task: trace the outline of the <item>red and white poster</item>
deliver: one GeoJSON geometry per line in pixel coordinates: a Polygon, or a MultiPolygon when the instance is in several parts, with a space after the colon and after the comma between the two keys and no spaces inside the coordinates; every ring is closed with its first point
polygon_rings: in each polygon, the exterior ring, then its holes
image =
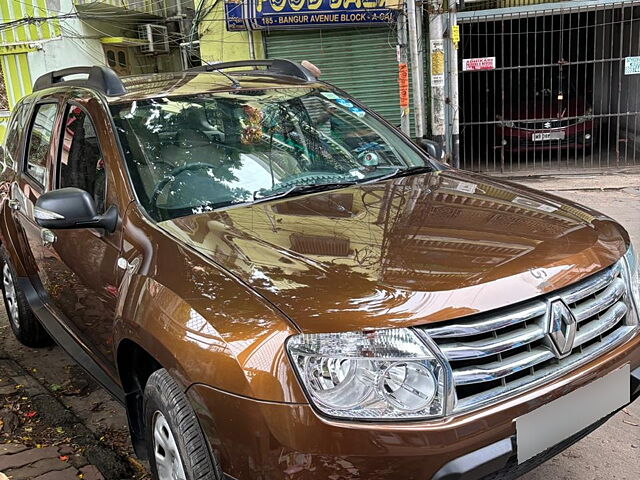
{"type": "Polygon", "coordinates": [[[484,57],[478,58],[463,59],[463,71],[475,71],[494,70],[496,67],[496,57],[484,57]]]}

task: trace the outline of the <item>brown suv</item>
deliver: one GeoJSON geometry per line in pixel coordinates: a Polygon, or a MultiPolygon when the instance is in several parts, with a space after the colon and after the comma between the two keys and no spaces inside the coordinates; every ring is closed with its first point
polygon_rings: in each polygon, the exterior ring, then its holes
{"type": "Polygon", "coordinates": [[[77,68],[45,74],[13,111],[3,152],[1,231],[4,297],[12,328],[22,343],[36,347],[54,339],[127,408],[133,444],[140,457],[149,458],[155,479],[438,480],[516,477],[552,456],[605,421],[640,394],[639,270],[626,230],[606,216],[564,200],[438,163],[371,111],[294,63],[277,60],[214,65],[197,71],[121,78],[106,68],[77,68]]]}

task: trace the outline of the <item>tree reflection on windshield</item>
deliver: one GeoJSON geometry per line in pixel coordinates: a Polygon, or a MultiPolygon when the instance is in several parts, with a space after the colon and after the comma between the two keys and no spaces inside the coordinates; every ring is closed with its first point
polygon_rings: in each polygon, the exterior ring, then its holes
{"type": "Polygon", "coordinates": [[[413,146],[391,129],[351,101],[326,90],[304,88],[236,91],[185,97],[161,98],[112,106],[113,114],[137,194],[145,209],[158,221],[273,196],[281,192],[302,190],[296,187],[329,185],[333,188],[360,181],[369,181],[406,167],[430,165],[413,146]]]}

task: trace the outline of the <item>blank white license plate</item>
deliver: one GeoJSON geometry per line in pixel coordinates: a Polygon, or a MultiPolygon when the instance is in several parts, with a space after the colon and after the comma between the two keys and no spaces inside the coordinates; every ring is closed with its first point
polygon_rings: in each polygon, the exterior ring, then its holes
{"type": "Polygon", "coordinates": [[[630,367],[629,364],[581,388],[570,393],[516,419],[517,447],[518,464],[520,464],[577,433],[630,402],[630,367]]]}
{"type": "Polygon", "coordinates": [[[565,138],[565,131],[555,131],[553,132],[537,132],[532,134],[532,140],[535,141],[564,140],[565,138]]]}

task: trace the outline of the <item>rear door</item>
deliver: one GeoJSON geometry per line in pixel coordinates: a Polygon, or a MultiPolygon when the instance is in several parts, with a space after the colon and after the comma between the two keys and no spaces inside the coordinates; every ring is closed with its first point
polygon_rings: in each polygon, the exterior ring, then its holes
{"type": "MultiPolygon", "coordinates": [[[[112,332],[118,295],[118,282],[117,261],[120,250],[121,229],[119,225],[114,234],[96,229],[77,229],[46,231],[47,241],[39,264],[42,283],[52,305],[61,312],[70,329],[105,371],[115,378],[116,374],[113,359],[112,332]]],[[[65,107],[60,136],[60,146],[56,159],[56,168],[50,189],[75,187],[89,192],[94,199],[98,213],[103,213],[109,205],[118,203],[112,183],[112,173],[104,156],[99,133],[94,120],[84,106],[69,102],[65,107]]]]}

